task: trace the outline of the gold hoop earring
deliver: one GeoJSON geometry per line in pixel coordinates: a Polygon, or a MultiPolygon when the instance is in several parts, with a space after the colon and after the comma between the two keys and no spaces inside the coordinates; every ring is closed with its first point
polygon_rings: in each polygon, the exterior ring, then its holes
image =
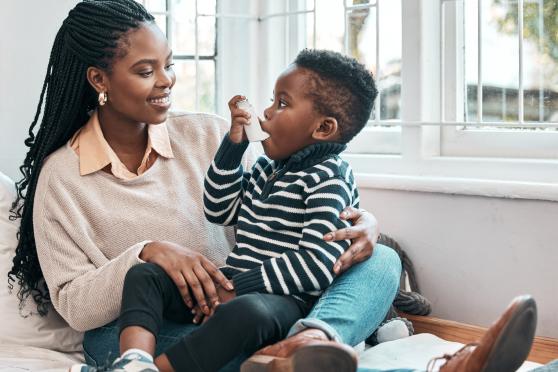
{"type": "Polygon", "coordinates": [[[98,102],[100,106],[104,106],[108,100],[108,93],[103,91],[99,93],[98,98],[98,102]]]}

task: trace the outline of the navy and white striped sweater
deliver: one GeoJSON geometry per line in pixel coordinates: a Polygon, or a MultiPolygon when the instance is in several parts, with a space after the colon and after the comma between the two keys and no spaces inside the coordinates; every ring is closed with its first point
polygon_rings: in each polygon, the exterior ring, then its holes
{"type": "Polygon", "coordinates": [[[224,225],[237,225],[236,244],[226,261],[226,266],[221,269],[227,277],[232,278],[237,295],[253,292],[293,295],[304,300],[312,300],[331,284],[333,277],[333,266],[337,259],[350,245],[350,241],[327,242],[323,240],[323,235],[331,231],[347,227],[349,223],[340,219],[339,214],[347,206],[358,207],[359,198],[350,166],[337,155],[347,147],[337,143],[319,143],[308,146],[283,161],[276,162],[261,156],[249,172],[244,172],[240,161],[249,143],[234,144],[226,135],[206,175],[204,186],[204,211],[207,219],[214,223],[224,225]]]}

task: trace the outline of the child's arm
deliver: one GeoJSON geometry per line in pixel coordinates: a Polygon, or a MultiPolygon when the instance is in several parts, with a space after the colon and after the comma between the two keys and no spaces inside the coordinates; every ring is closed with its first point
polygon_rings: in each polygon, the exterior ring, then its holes
{"type": "Polygon", "coordinates": [[[350,226],[348,222],[339,218],[340,212],[348,205],[358,206],[358,195],[355,189],[344,179],[340,177],[334,177],[321,182],[309,188],[305,199],[306,207],[305,221],[298,247],[279,256],[263,261],[261,266],[234,276],[233,281],[237,295],[253,292],[273,293],[286,295],[300,293],[318,294],[330,285],[334,278],[333,267],[337,259],[350,246],[350,240],[332,242],[324,241],[322,236],[332,231],[350,226]]]}
{"type": "Polygon", "coordinates": [[[231,127],[229,132],[223,140],[206,174],[204,185],[204,212],[208,221],[222,225],[235,225],[244,193],[252,172],[244,172],[241,162],[242,157],[248,146],[243,126],[249,121],[249,115],[244,111],[237,108],[236,103],[245,97],[238,95],[232,98],[228,103],[231,114],[231,127]]]}
{"type": "Polygon", "coordinates": [[[204,183],[204,212],[208,221],[222,225],[235,225],[243,196],[251,176],[251,172],[244,172],[243,167],[241,163],[242,157],[248,145],[248,142],[243,142],[239,144],[235,144],[230,140],[229,135],[226,135],[221,144],[214,159],[207,172],[204,183]]]}

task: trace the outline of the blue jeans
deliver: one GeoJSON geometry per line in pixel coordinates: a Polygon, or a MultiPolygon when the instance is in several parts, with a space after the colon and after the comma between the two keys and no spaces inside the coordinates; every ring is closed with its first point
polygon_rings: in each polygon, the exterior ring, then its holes
{"type": "MultiPolygon", "coordinates": [[[[350,345],[356,345],[365,340],[382,322],[398,290],[401,268],[401,263],[397,254],[391,248],[377,244],[371,258],[351,268],[334,280],[330,287],[326,290],[309,315],[304,319],[297,322],[291,330],[290,335],[306,328],[320,328],[332,338],[350,345]]],[[[93,366],[103,365],[119,356],[118,335],[118,328],[115,321],[102,327],[86,332],[83,343],[86,361],[93,366]]],[[[166,349],[178,341],[184,335],[189,333],[197,327],[196,325],[174,323],[166,321],[161,329],[157,339],[156,355],[163,353],[166,349]]],[[[222,371],[238,371],[240,365],[247,356],[239,356],[228,364],[222,371]]]]}

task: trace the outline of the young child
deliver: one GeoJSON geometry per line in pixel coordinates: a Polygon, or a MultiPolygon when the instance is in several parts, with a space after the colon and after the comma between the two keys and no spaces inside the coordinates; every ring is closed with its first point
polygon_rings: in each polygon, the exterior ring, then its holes
{"type": "Polygon", "coordinates": [[[138,370],[216,371],[240,353],[251,354],[266,345],[283,339],[293,324],[308,313],[315,301],[334,279],[333,267],[338,257],[350,246],[350,241],[332,242],[323,240],[324,234],[349,225],[338,216],[346,206],[358,207],[359,198],[350,166],[338,156],[347,144],[367,123],[377,94],[373,77],[364,66],[352,59],[330,51],[304,50],[276,81],[272,105],[265,110],[261,128],[271,136],[262,142],[266,157],[261,157],[248,172],[241,167],[241,159],[248,146],[244,129],[249,121],[249,114],[235,106],[243,96],[235,96],[230,100],[231,126],[229,133],[224,139],[206,175],[204,198],[204,210],[207,218],[214,223],[237,226],[236,244],[221,271],[233,282],[234,290],[218,287],[219,305],[198,329],[187,335],[153,362],[149,355],[141,350],[141,332],[156,335],[163,316],[175,321],[192,322],[195,316],[186,306],[175,284],[159,266],[149,263],[134,266],[126,276],[120,320],[121,331],[128,327],[137,327],[137,349],[127,350],[113,365],[113,369],[138,370]]]}
{"type": "Polygon", "coordinates": [[[325,242],[322,236],[331,230],[346,227],[347,222],[340,219],[339,214],[347,206],[358,207],[359,198],[350,166],[338,156],[347,144],[365,125],[370,115],[377,92],[372,75],[355,60],[330,51],[304,50],[297,57],[294,63],[281,74],[276,83],[272,105],[265,110],[262,129],[271,135],[262,144],[266,155],[259,158],[250,171],[243,171],[240,160],[248,145],[243,127],[249,124],[249,114],[236,107],[242,96],[234,96],[229,103],[232,121],[230,132],[224,139],[206,176],[204,198],[204,211],[209,221],[224,225],[237,225],[236,244],[222,271],[234,281],[236,296],[255,292],[290,296],[305,303],[312,303],[333,280],[333,265],[351,242],[325,242]]]}

